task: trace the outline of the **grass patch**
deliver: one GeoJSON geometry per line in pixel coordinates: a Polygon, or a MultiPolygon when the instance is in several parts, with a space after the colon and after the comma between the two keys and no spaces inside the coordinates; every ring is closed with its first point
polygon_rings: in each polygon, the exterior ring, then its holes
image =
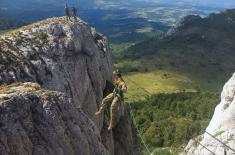
{"type": "Polygon", "coordinates": [[[44,42],[47,41],[48,35],[47,34],[43,32],[39,32],[38,34],[38,38],[44,42]]]}
{"type": "Polygon", "coordinates": [[[215,133],[214,136],[217,137],[224,133],[226,131],[219,131],[215,133]]]}
{"type": "Polygon", "coordinates": [[[116,66],[125,72],[152,72],[160,70],[174,71],[182,75],[186,76],[197,85],[197,90],[206,91],[220,92],[224,84],[234,71],[235,65],[233,62],[235,57],[234,51],[235,47],[234,40],[235,32],[233,27],[235,27],[235,23],[229,23],[225,20],[229,18],[234,19],[235,8],[234,10],[229,10],[219,14],[213,14],[205,18],[201,18],[198,16],[192,16],[184,20],[182,26],[178,28],[175,32],[170,35],[167,35],[163,37],[155,37],[134,45],[127,49],[123,49],[119,55],[119,60],[116,66]]]}
{"type": "Polygon", "coordinates": [[[152,155],[171,155],[171,151],[170,153],[169,148],[159,148],[155,149],[152,153],[152,155]]]}
{"type": "Polygon", "coordinates": [[[40,96],[43,96],[45,98],[50,98],[56,96],[60,95],[59,94],[58,92],[54,91],[47,90],[40,88],[41,87],[33,83],[23,83],[19,82],[17,83],[13,83],[9,85],[4,85],[0,86],[0,101],[8,100],[11,96],[25,94],[23,93],[28,93],[40,96]]]}
{"type": "Polygon", "coordinates": [[[151,94],[166,93],[187,92],[197,92],[196,87],[194,83],[188,77],[175,72],[167,71],[154,71],[156,72],[138,73],[130,73],[126,75],[125,74],[125,79],[128,86],[128,91],[126,97],[130,100],[139,100],[144,99],[145,96],[151,94]]]}
{"type": "Polygon", "coordinates": [[[15,83],[8,85],[1,85],[0,88],[0,94],[3,94],[7,92],[13,87],[17,87],[23,84],[19,82],[20,83],[15,83]]]}

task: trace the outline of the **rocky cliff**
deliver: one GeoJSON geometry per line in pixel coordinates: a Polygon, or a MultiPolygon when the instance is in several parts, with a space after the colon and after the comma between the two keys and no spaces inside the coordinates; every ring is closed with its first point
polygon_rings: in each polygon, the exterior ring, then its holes
{"type": "Polygon", "coordinates": [[[192,140],[190,141],[183,154],[192,155],[192,154],[197,155],[210,155],[213,153],[217,155],[224,154],[225,152],[228,154],[234,154],[235,152],[235,97],[235,74],[233,74],[233,75],[229,81],[225,84],[221,95],[221,102],[216,106],[213,117],[208,126],[205,133],[197,138],[198,139],[192,140]],[[231,149],[227,148],[229,147],[233,149],[231,149]],[[227,146],[223,145],[226,144],[227,146]]]}
{"type": "Polygon", "coordinates": [[[1,36],[0,43],[0,151],[0,155],[25,155],[29,154],[42,155],[93,155],[132,154],[133,148],[133,142],[131,126],[131,122],[127,112],[116,127],[111,133],[107,131],[108,120],[107,111],[103,117],[95,117],[94,114],[98,107],[100,102],[105,94],[109,91],[109,83],[112,79],[112,62],[110,48],[104,37],[93,28],[89,27],[86,23],[80,20],[76,22],[67,22],[63,17],[48,19],[10,32],[1,36]]]}

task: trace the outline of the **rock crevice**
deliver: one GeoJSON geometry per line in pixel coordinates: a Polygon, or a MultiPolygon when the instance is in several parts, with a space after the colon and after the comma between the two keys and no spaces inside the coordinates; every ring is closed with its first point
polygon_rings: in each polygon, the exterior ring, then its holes
{"type": "Polygon", "coordinates": [[[82,21],[76,22],[67,22],[64,17],[48,19],[31,25],[26,26],[3,35],[0,39],[0,86],[0,118],[0,154],[7,155],[24,155],[28,154],[45,155],[106,155],[118,154],[116,155],[132,154],[133,145],[132,134],[130,119],[127,113],[123,122],[112,132],[107,131],[105,124],[108,121],[102,117],[95,117],[94,115],[104,95],[104,91],[108,81],[112,81],[112,62],[110,49],[108,43],[105,42],[107,49],[103,49],[98,44],[104,39],[102,35],[82,21]],[[101,40],[97,41],[97,35],[101,40]],[[121,134],[125,134],[124,138],[121,134]]]}

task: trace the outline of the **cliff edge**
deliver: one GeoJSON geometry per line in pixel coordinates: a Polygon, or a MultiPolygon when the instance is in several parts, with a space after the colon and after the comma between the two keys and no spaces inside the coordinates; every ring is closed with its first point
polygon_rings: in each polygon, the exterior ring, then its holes
{"type": "Polygon", "coordinates": [[[67,22],[64,17],[48,19],[7,33],[1,36],[0,41],[0,154],[5,155],[25,155],[29,154],[42,155],[110,155],[115,154],[120,155],[129,154],[133,154],[133,138],[131,126],[131,121],[127,112],[115,129],[111,132],[107,132],[108,118],[108,112],[106,111],[103,117],[95,117],[94,114],[98,107],[103,97],[110,91],[110,87],[109,83],[112,79],[112,60],[109,45],[104,36],[91,27],[86,23],[80,20],[76,22],[67,22]]]}
{"type": "Polygon", "coordinates": [[[208,126],[204,134],[198,137],[194,140],[190,141],[182,154],[192,155],[190,154],[199,155],[210,155],[214,153],[215,154],[226,154],[230,155],[235,153],[235,72],[233,75],[225,85],[221,94],[221,102],[216,106],[213,117],[208,126]]]}

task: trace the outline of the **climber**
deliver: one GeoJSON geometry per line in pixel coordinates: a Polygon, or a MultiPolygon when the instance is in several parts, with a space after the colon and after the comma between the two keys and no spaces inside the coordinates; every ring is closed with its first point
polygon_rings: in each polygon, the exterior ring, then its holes
{"type": "Polygon", "coordinates": [[[77,10],[73,5],[72,10],[72,15],[75,21],[77,20],[77,10]]]}
{"type": "Polygon", "coordinates": [[[105,53],[107,50],[107,38],[105,37],[103,37],[102,42],[102,49],[105,53]]]}
{"type": "Polygon", "coordinates": [[[65,4],[64,11],[67,21],[71,20],[70,19],[70,14],[69,9],[67,5],[68,4],[65,4]]]}
{"type": "Polygon", "coordinates": [[[117,70],[113,72],[114,80],[113,85],[114,83],[115,88],[114,88],[113,92],[108,95],[103,99],[99,110],[94,114],[97,115],[101,115],[105,108],[109,103],[111,103],[110,114],[110,120],[108,129],[109,131],[112,130],[114,122],[114,119],[117,117],[117,110],[122,103],[124,103],[124,92],[128,91],[127,90],[127,87],[125,82],[122,77],[120,70],[117,70]],[[115,111],[116,113],[114,113],[115,111]]]}

